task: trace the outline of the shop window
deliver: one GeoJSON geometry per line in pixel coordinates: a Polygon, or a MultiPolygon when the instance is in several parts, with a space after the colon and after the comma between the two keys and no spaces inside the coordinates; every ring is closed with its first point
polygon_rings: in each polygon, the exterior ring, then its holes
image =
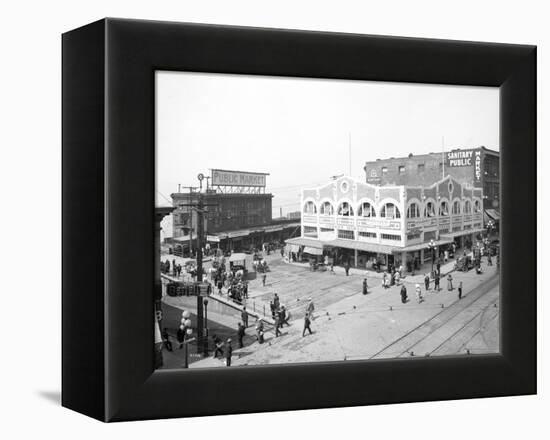
{"type": "Polygon", "coordinates": [[[405,173],[405,166],[399,166],[398,169],[398,171],[400,175],[404,175],[405,173]]]}
{"type": "Polygon", "coordinates": [[[338,210],[338,215],[343,216],[352,216],[354,215],[353,210],[351,206],[348,202],[342,202],[339,207],[338,210]]]}
{"type": "Polygon", "coordinates": [[[319,211],[321,215],[332,215],[334,214],[334,210],[333,206],[330,202],[326,201],[321,205],[321,206],[319,211]]]}
{"type": "Polygon", "coordinates": [[[338,238],[354,240],[354,231],[344,230],[338,230],[338,238]]]}
{"type": "Polygon", "coordinates": [[[409,240],[418,239],[422,236],[421,235],[420,233],[416,233],[412,234],[407,234],[407,239],[409,240]]]}
{"type": "Polygon", "coordinates": [[[399,241],[401,240],[401,236],[400,235],[386,234],[381,234],[381,238],[387,240],[399,241]]]}
{"type": "Polygon", "coordinates": [[[311,201],[308,201],[304,206],[304,213],[307,214],[315,214],[317,213],[317,209],[315,204],[311,201]]]}
{"type": "Polygon", "coordinates": [[[365,202],[360,205],[360,206],[358,210],[358,216],[361,217],[376,217],[376,213],[374,208],[369,202],[365,202]]]}
{"type": "Polygon", "coordinates": [[[334,232],[334,229],[332,228],[327,228],[321,227],[320,230],[320,232],[325,232],[323,233],[330,232],[334,232]]]}
{"type": "Polygon", "coordinates": [[[424,217],[435,217],[435,208],[434,203],[430,201],[431,202],[427,202],[427,203],[424,210],[424,217]]]}
{"type": "Polygon", "coordinates": [[[417,203],[411,203],[407,211],[407,218],[416,218],[420,217],[420,211],[417,203]]]}
{"type": "Polygon", "coordinates": [[[396,206],[392,203],[386,203],[382,208],[381,212],[380,213],[380,217],[393,219],[400,218],[401,218],[400,212],[397,206],[396,206]]]}
{"type": "Polygon", "coordinates": [[[448,216],[449,214],[449,207],[447,202],[446,201],[442,201],[440,204],[439,215],[442,216],[448,216]]]}
{"type": "Polygon", "coordinates": [[[367,232],[359,231],[358,234],[361,237],[372,238],[376,238],[377,236],[377,234],[372,232],[367,232]]]}

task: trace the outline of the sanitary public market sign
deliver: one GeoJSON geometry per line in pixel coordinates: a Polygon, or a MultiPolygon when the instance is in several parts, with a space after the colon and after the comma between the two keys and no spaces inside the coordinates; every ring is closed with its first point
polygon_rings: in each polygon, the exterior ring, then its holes
{"type": "Polygon", "coordinates": [[[212,171],[212,179],[211,184],[214,186],[235,186],[258,187],[266,187],[266,176],[269,174],[261,173],[245,172],[214,169],[212,171]]]}
{"type": "Polygon", "coordinates": [[[459,150],[457,151],[452,151],[447,154],[447,166],[452,167],[457,167],[470,166],[474,165],[474,150],[459,150]]]}

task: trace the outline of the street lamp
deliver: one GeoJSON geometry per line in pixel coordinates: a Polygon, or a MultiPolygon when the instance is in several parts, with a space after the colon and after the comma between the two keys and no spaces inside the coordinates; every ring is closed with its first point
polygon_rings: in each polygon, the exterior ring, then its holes
{"type": "Polygon", "coordinates": [[[183,337],[184,351],[184,368],[188,368],[189,363],[188,360],[188,344],[192,341],[188,338],[192,333],[192,323],[190,319],[190,315],[189,311],[185,310],[182,313],[180,329],[182,329],[184,333],[183,337]]]}
{"type": "Polygon", "coordinates": [[[487,236],[489,237],[495,225],[493,221],[491,220],[490,219],[487,223],[486,227],[487,229],[487,236]]]}
{"type": "Polygon", "coordinates": [[[431,251],[432,256],[431,261],[431,273],[434,278],[435,278],[434,273],[434,268],[435,252],[436,244],[434,240],[432,239],[431,239],[428,245],[428,247],[431,251]]]}
{"type": "Polygon", "coordinates": [[[205,356],[208,356],[208,338],[209,334],[208,329],[207,310],[208,302],[209,302],[207,298],[205,298],[203,302],[204,306],[205,314],[205,326],[204,345],[204,352],[205,356]]]}

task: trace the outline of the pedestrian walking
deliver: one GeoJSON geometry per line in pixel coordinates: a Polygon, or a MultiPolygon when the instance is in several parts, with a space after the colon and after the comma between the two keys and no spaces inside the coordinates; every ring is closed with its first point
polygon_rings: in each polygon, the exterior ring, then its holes
{"type": "Polygon", "coordinates": [[[444,260],[445,264],[447,262],[449,258],[449,254],[448,250],[445,250],[444,253],[444,260]]]}
{"type": "Polygon", "coordinates": [[[346,262],[345,265],[345,272],[346,276],[349,276],[350,265],[349,262],[346,262]]]}
{"type": "Polygon", "coordinates": [[[238,324],[238,328],[237,332],[239,348],[243,348],[243,339],[245,335],[245,328],[243,324],[239,322],[238,324]]]}
{"type": "Polygon", "coordinates": [[[447,289],[448,291],[452,291],[453,289],[453,285],[452,283],[453,279],[450,273],[447,277],[447,289]]]}
{"type": "Polygon", "coordinates": [[[312,298],[310,298],[312,297],[308,298],[308,304],[306,308],[306,312],[311,320],[315,319],[314,318],[314,313],[315,307],[312,298]]]}
{"type": "Polygon", "coordinates": [[[458,285],[458,299],[461,299],[462,297],[463,282],[461,280],[458,285]]]}
{"type": "Polygon", "coordinates": [[[438,293],[440,290],[440,275],[437,271],[434,277],[434,291],[435,289],[438,293]]]}
{"type": "Polygon", "coordinates": [[[492,263],[492,259],[491,254],[489,249],[489,252],[487,256],[487,262],[488,266],[492,266],[493,265],[492,263]]]}
{"type": "Polygon", "coordinates": [[[225,351],[226,365],[227,367],[231,366],[231,362],[232,352],[233,349],[231,343],[232,342],[230,338],[228,338],[226,344],[225,351]]]}
{"type": "Polygon", "coordinates": [[[425,274],[424,282],[425,286],[425,290],[427,291],[429,290],[430,278],[428,274],[425,274]]]}
{"type": "Polygon", "coordinates": [[[274,296],[273,301],[276,312],[280,307],[280,300],[277,293],[275,293],[274,296]]]}
{"type": "Polygon", "coordinates": [[[280,314],[278,311],[275,316],[274,324],[275,330],[275,337],[277,337],[281,334],[280,329],[281,325],[280,314]]]}
{"type": "Polygon", "coordinates": [[[285,325],[290,326],[289,322],[290,316],[290,314],[286,309],[284,305],[281,305],[280,316],[281,323],[281,327],[283,327],[283,324],[287,324],[285,325]]]}
{"type": "Polygon", "coordinates": [[[362,291],[363,295],[366,295],[368,292],[367,279],[365,278],[364,277],[362,291]]]}
{"type": "Polygon", "coordinates": [[[262,278],[262,284],[264,288],[266,284],[266,273],[263,273],[262,278]]]}
{"type": "Polygon", "coordinates": [[[224,354],[223,347],[223,343],[221,339],[216,335],[213,335],[214,347],[215,347],[214,356],[212,357],[217,358],[218,352],[222,358],[224,354]]]}
{"type": "Polygon", "coordinates": [[[261,319],[262,318],[257,318],[256,323],[256,336],[259,343],[262,344],[264,341],[264,330],[263,323],[261,319]]]}
{"type": "Polygon", "coordinates": [[[246,328],[248,327],[248,313],[246,309],[246,307],[243,307],[241,314],[242,321],[245,329],[246,328]]]}
{"type": "Polygon", "coordinates": [[[422,302],[423,302],[423,298],[420,286],[419,284],[416,284],[415,288],[416,296],[417,300],[419,304],[422,302]]]}
{"type": "Polygon", "coordinates": [[[406,285],[403,285],[400,291],[401,299],[401,301],[404,305],[407,301],[407,290],[405,286],[406,285]]]}
{"type": "Polygon", "coordinates": [[[438,259],[438,261],[436,267],[438,275],[441,275],[441,265],[439,261],[438,259]]]}
{"type": "Polygon", "coordinates": [[[387,285],[387,274],[388,273],[384,272],[383,277],[382,284],[384,288],[385,288],[389,287],[387,285]]]}
{"type": "Polygon", "coordinates": [[[166,328],[164,328],[162,332],[162,338],[164,347],[169,351],[172,352],[173,350],[172,344],[170,340],[169,341],[169,336],[166,328]]]}
{"type": "Polygon", "coordinates": [[[310,331],[309,332],[309,334],[312,334],[312,331],[310,327],[311,322],[310,317],[308,313],[306,313],[304,317],[304,326],[302,335],[304,338],[306,330],[310,331]]]}
{"type": "Polygon", "coordinates": [[[180,327],[178,328],[176,337],[179,344],[179,349],[182,349],[184,345],[185,335],[185,330],[184,325],[180,325],[180,327]]]}
{"type": "Polygon", "coordinates": [[[396,271],[395,274],[395,281],[396,285],[400,285],[400,280],[401,276],[400,271],[396,271]]]}

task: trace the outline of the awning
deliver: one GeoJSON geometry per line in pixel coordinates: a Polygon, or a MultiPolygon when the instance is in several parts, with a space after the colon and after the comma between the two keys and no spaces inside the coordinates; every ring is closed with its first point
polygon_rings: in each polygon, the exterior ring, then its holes
{"type": "Polygon", "coordinates": [[[324,252],[320,249],[311,247],[304,247],[304,248],[303,252],[308,254],[315,255],[322,255],[323,253],[324,252]]]}
{"type": "MultiPolygon", "coordinates": [[[[429,248],[429,242],[423,242],[425,243],[421,243],[414,245],[412,245],[402,248],[397,249],[393,252],[411,252],[429,248]]],[[[440,246],[445,244],[449,244],[453,242],[453,238],[445,236],[445,238],[441,238],[440,240],[434,241],[436,246],[440,246]]]]}
{"type": "Polygon", "coordinates": [[[482,228],[478,228],[476,229],[472,229],[462,230],[450,233],[441,234],[441,236],[440,236],[442,240],[451,240],[451,241],[456,237],[462,236],[465,235],[475,234],[483,231],[483,229],[482,228]]]}
{"type": "Polygon", "coordinates": [[[296,238],[286,239],[286,244],[292,245],[305,246],[320,249],[324,248],[323,247],[324,242],[315,239],[311,239],[300,237],[296,238]]]}
{"type": "Polygon", "coordinates": [[[287,247],[288,252],[299,252],[299,245],[288,244],[287,247]]]}
{"type": "Polygon", "coordinates": [[[323,243],[325,246],[336,247],[351,249],[367,252],[375,253],[390,254],[399,248],[393,246],[357,241],[353,240],[339,239],[335,239],[323,243]]]}
{"type": "Polygon", "coordinates": [[[500,212],[494,209],[486,209],[485,212],[486,215],[491,219],[498,222],[500,219],[500,212]]]}

